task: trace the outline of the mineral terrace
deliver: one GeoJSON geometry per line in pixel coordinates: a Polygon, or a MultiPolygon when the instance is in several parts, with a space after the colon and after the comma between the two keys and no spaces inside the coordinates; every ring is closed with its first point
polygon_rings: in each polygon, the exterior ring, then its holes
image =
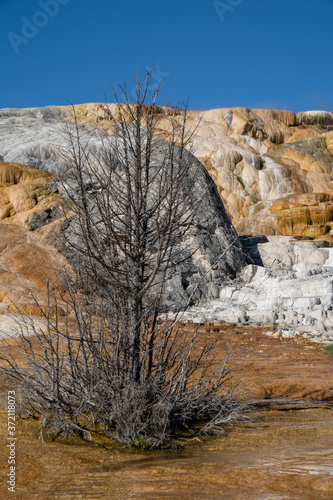
{"type": "MultiPolygon", "coordinates": [[[[209,274],[209,286],[202,287],[195,306],[187,310],[185,318],[196,322],[213,321],[265,326],[270,335],[294,336],[301,335],[326,343],[333,341],[333,312],[332,308],[333,262],[333,113],[318,111],[299,113],[274,110],[253,110],[237,107],[233,108],[190,112],[188,128],[194,131],[191,147],[196,157],[193,164],[202,180],[200,186],[206,184],[203,165],[216,185],[212,193],[205,195],[203,207],[207,205],[219,222],[207,241],[198,228],[199,253],[187,269],[181,269],[168,292],[170,296],[185,297],[189,283],[203,274],[220,254],[219,264],[209,274]]],[[[61,225],[59,206],[61,195],[51,176],[63,167],[57,153],[66,139],[66,129],[74,130],[72,107],[52,107],[0,110],[0,284],[0,325],[9,325],[12,299],[24,305],[31,302],[30,293],[42,298],[47,277],[55,287],[66,259],[55,249],[56,235],[61,225]]],[[[102,129],[112,137],[112,125],[108,108],[100,102],[75,106],[81,133],[102,129]]],[[[181,117],[171,108],[160,108],[158,117],[161,134],[168,131],[172,123],[181,117]]]]}

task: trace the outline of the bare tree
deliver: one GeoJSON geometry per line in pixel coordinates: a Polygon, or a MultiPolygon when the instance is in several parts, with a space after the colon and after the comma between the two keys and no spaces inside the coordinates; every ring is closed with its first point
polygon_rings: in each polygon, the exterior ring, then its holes
{"type": "Polygon", "coordinates": [[[193,158],[185,149],[191,139],[187,131],[187,105],[181,111],[173,109],[169,133],[160,130],[159,123],[165,112],[157,104],[159,87],[151,92],[151,71],[142,78],[136,77],[136,98],[132,99],[125,86],[113,90],[114,105],[106,105],[112,126],[110,134],[95,133],[94,141],[84,139],[73,107],[77,134],[69,133],[69,146],[60,153],[66,165],[66,178],[61,181],[67,199],[66,208],[68,227],[63,236],[76,270],[74,282],[67,277],[67,318],[60,322],[58,307],[54,319],[46,312],[47,332],[36,327],[30,317],[23,316],[20,325],[20,347],[25,359],[25,366],[21,367],[8,349],[2,357],[9,365],[1,370],[9,377],[22,385],[23,405],[30,414],[42,416],[45,427],[66,435],[75,432],[87,433],[102,424],[105,432],[130,446],[164,446],[177,429],[193,428],[201,421],[201,431],[220,430],[223,423],[234,421],[245,406],[236,401],[232,387],[226,383],[232,375],[226,363],[215,366],[211,357],[212,346],[206,346],[200,353],[194,352],[196,334],[189,338],[175,321],[161,320],[160,315],[166,312],[163,296],[174,269],[196,252],[194,230],[199,222],[204,225],[213,223],[197,216],[204,195],[197,184],[193,158]],[[30,327],[38,341],[32,341],[27,333],[30,327]],[[125,104],[120,102],[120,91],[125,104]]]}
{"type": "MultiPolygon", "coordinates": [[[[158,91],[154,91],[145,107],[151,78],[147,75],[143,82],[137,81],[137,99],[135,103],[123,88],[127,102],[125,106],[119,103],[117,91],[113,93],[117,104],[117,118],[110,109],[110,117],[115,123],[112,137],[102,136],[102,150],[92,152],[88,144],[83,144],[79,135],[70,138],[70,148],[64,155],[78,190],[67,189],[66,194],[77,217],[71,227],[71,236],[66,242],[80,260],[79,265],[89,279],[94,281],[97,289],[107,297],[113,310],[126,310],[126,320],[123,327],[126,332],[131,366],[129,377],[140,380],[140,346],[143,330],[154,330],[149,324],[148,318],[152,316],[156,319],[159,311],[163,285],[168,271],[177,264],[184,255],[179,246],[185,235],[191,228],[196,211],[189,204],[193,197],[194,180],[189,177],[190,156],[185,154],[186,139],[185,135],[186,107],[182,116],[182,122],[173,127],[165,142],[161,142],[155,103],[158,91]]],[[[150,343],[155,342],[151,334],[150,343]]]]}
{"type": "MultiPolygon", "coordinates": [[[[239,386],[233,380],[234,368],[231,364],[232,352],[228,353],[222,363],[217,363],[213,354],[214,344],[207,344],[202,348],[196,349],[198,333],[192,334],[180,327],[171,326],[166,322],[159,322],[153,349],[153,365],[148,373],[138,381],[129,378],[127,356],[122,344],[122,331],[116,321],[102,310],[103,305],[92,314],[91,308],[68,283],[70,309],[67,318],[55,302],[51,312],[50,301],[46,310],[40,307],[41,315],[45,318],[47,327],[39,325],[29,314],[22,311],[17,323],[17,328],[14,334],[2,340],[0,357],[1,365],[0,373],[9,384],[16,384],[20,402],[19,408],[22,416],[26,415],[41,419],[41,438],[46,431],[50,435],[67,437],[75,434],[87,439],[98,438],[101,434],[117,440],[128,446],[150,448],[165,446],[177,447],[181,446],[175,438],[185,432],[188,437],[198,434],[222,433],[225,426],[235,424],[249,408],[248,403],[239,400],[236,394],[239,386]]],[[[142,346],[141,359],[146,355],[142,346]]],[[[147,365],[142,361],[142,371],[147,365]]]]}

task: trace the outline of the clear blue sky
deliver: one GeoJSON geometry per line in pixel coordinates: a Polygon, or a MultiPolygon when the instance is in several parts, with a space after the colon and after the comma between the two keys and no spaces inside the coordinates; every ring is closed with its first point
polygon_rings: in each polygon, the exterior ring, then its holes
{"type": "Polygon", "coordinates": [[[161,98],[172,103],[184,100],[189,96],[191,109],[204,109],[233,106],[273,108],[297,111],[315,109],[333,110],[333,72],[332,53],[333,31],[333,0],[219,0],[217,8],[212,0],[0,0],[0,36],[1,42],[0,107],[28,107],[67,104],[67,100],[76,103],[103,101],[104,90],[112,83],[130,81],[133,73],[157,62],[156,75],[168,83],[162,89],[161,98]]]}

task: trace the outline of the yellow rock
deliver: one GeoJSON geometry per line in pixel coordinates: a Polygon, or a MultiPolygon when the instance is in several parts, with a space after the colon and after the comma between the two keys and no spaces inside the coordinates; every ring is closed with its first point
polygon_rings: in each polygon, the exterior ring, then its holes
{"type": "Polygon", "coordinates": [[[321,135],[321,132],[312,127],[302,125],[298,127],[293,127],[291,128],[292,134],[286,142],[290,143],[305,139],[312,137],[316,137],[321,135]]]}
{"type": "Polygon", "coordinates": [[[316,238],[330,233],[333,222],[333,196],[326,193],[311,193],[307,194],[295,195],[288,196],[281,200],[277,200],[270,209],[273,212],[280,215],[276,225],[282,234],[293,236],[306,236],[312,238],[316,238]]]}
{"type": "Polygon", "coordinates": [[[9,163],[0,161],[0,187],[18,184],[23,182],[32,183],[38,183],[45,182],[52,179],[52,175],[47,172],[24,165],[13,163],[9,163]]]}
{"type": "Polygon", "coordinates": [[[326,140],[326,146],[329,152],[333,155],[333,132],[328,132],[330,133],[324,134],[324,136],[326,140]]]}
{"type": "Polygon", "coordinates": [[[60,196],[52,192],[47,183],[52,181],[52,175],[44,171],[19,164],[0,162],[0,219],[8,223],[18,223],[30,230],[31,224],[35,217],[46,211],[50,211],[60,204],[60,196]]]}
{"type": "Polygon", "coordinates": [[[5,302],[9,303],[14,300],[23,303],[34,303],[30,294],[33,293],[36,297],[45,299],[45,294],[46,280],[49,279],[51,286],[51,291],[56,288],[59,280],[59,274],[61,270],[66,264],[65,259],[52,247],[38,241],[35,234],[16,225],[7,225],[0,221],[0,302],[5,302]]]}

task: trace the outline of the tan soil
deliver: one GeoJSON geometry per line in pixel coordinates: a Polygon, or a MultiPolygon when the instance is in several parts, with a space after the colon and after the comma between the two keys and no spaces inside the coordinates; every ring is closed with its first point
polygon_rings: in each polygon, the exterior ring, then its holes
{"type": "Polygon", "coordinates": [[[298,407],[305,409],[271,410],[257,412],[254,419],[228,432],[225,436],[211,438],[200,443],[194,439],[183,451],[138,452],[124,449],[119,445],[104,448],[96,444],[77,442],[43,442],[38,440],[37,423],[24,421],[17,421],[17,491],[15,495],[6,490],[4,477],[8,471],[6,442],[7,434],[7,419],[3,411],[0,421],[0,465],[2,473],[0,499],[15,498],[25,500],[58,498],[62,500],[99,499],[123,500],[128,499],[145,499],[213,500],[217,499],[266,500],[290,499],[307,500],[333,500],[333,361],[324,356],[322,347],[309,343],[268,337],[258,330],[213,326],[204,326],[201,338],[218,338],[219,356],[223,355],[232,337],[235,345],[236,359],[244,358],[237,370],[237,377],[250,379],[244,387],[246,396],[268,401],[273,398],[307,400],[298,407]],[[311,407],[312,400],[318,402],[318,408],[311,407]]]}

